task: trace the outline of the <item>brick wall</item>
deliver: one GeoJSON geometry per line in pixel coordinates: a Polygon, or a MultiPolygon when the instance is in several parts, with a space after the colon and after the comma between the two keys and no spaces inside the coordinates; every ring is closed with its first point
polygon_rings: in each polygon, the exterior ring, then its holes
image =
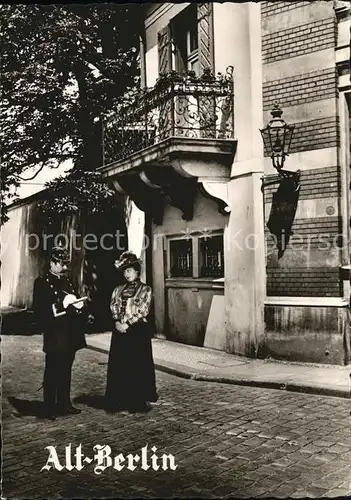
{"type": "Polygon", "coordinates": [[[310,3],[309,1],[276,1],[271,0],[267,1],[263,1],[261,4],[261,9],[262,17],[267,17],[267,16],[287,11],[301,7],[310,3]]]}
{"type": "MultiPolygon", "coordinates": [[[[338,217],[319,217],[319,218],[297,219],[292,226],[292,234],[287,245],[286,246],[288,252],[290,250],[294,251],[294,249],[303,252],[307,252],[312,249],[317,249],[325,251],[331,249],[330,245],[342,244],[340,237],[341,219],[338,217]]],[[[271,249],[274,243],[274,239],[270,234],[268,229],[266,228],[265,232],[268,249],[271,249]]]]}
{"type": "MultiPolygon", "coordinates": [[[[328,63],[323,65],[324,58],[319,55],[327,49],[335,49],[337,41],[337,23],[333,8],[326,8],[325,2],[323,13],[317,12],[319,2],[307,2],[270,1],[260,3],[263,27],[262,40],[263,88],[263,108],[267,115],[277,100],[283,111],[289,106],[289,116],[288,123],[296,125],[290,149],[291,154],[300,153],[299,160],[304,163],[300,165],[294,160],[294,170],[301,168],[300,187],[298,207],[292,227],[292,234],[284,253],[279,259],[274,244],[274,240],[266,225],[265,231],[267,255],[267,296],[323,296],[338,297],[342,292],[339,271],[339,250],[342,221],[338,203],[334,201],[341,197],[340,169],[338,165],[326,165],[322,150],[339,147],[339,122],[337,114],[337,74],[334,59],[329,56],[328,63]],[[304,160],[304,153],[321,151],[319,168],[309,169],[308,160],[304,160]],[[289,17],[289,23],[284,23],[284,30],[281,26],[282,15],[285,11],[289,17]],[[284,62],[284,70],[278,79],[277,64],[284,62]],[[316,67],[316,56],[321,62],[321,67],[316,67]],[[323,101],[323,106],[318,106],[318,101],[323,101]],[[296,241],[300,247],[296,251],[296,241]]],[[[279,186],[276,184],[265,188],[265,206],[272,204],[272,196],[279,186]]],[[[289,170],[289,158],[285,168],[289,170]]],[[[266,209],[266,218],[271,213],[266,209]]]]}
{"type": "Polygon", "coordinates": [[[282,30],[266,35],[262,37],[262,58],[263,62],[267,63],[318,51],[335,46],[337,37],[337,24],[336,19],[331,18],[291,28],[286,30],[282,30]]]}
{"type": "MultiPolygon", "coordinates": [[[[340,169],[336,166],[332,167],[322,168],[315,170],[308,170],[301,172],[300,182],[301,186],[300,188],[299,199],[312,199],[336,197],[340,195],[341,184],[340,173],[340,169]]],[[[265,203],[271,203],[273,192],[277,189],[277,185],[273,185],[265,187],[265,203]]],[[[267,175],[266,180],[271,179],[267,175]]]]}
{"type": "MultiPolygon", "coordinates": [[[[292,233],[286,246],[283,258],[280,262],[276,256],[275,240],[265,225],[265,236],[267,255],[267,296],[298,296],[302,297],[315,296],[340,296],[341,287],[338,266],[338,248],[342,243],[341,235],[342,227],[342,221],[334,205],[326,206],[329,211],[325,210],[324,216],[298,218],[296,217],[291,228],[292,233]],[[325,263],[330,272],[326,281],[325,279],[325,263]],[[295,279],[296,269],[302,278],[295,279]],[[292,283],[287,283],[287,278],[291,279],[292,283]],[[300,285],[305,280],[306,284],[300,285]]],[[[340,196],[341,189],[340,170],[338,166],[325,168],[303,171],[300,178],[301,186],[299,196],[299,203],[310,201],[314,203],[320,199],[334,199],[340,196]]],[[[265,187],[265,205],[271,206],[273,195],[277,188],[277,184],[265,187]]],[[[269,209],[266,213],[268,219],[270,211],[269,209]]],[[[266,181],[271,180],[268,175],[266,181]]]]}
{"type": "Polygon", "coordinates": [[[326,267],[310,268],[301,268],[296,267],[292,268],[278,268],[267,269],[267,296],[283,296],[328,297],[338,297],[341,293],[341,286],[339,276],[339,270],[326,267]]]}
{"type": "Polygon", "coordinates": [[[313,120],[306,122],[295,123],[295,130],[290,149],[290,153],[305,151],[324,148],[335,147],[339,145],[339,131],[337,125],[338,120],[336,116],[333,117],[313,120]]]}
{"type": "Polygon", "coordinates": [[[264,110],[268,110],[272,109],[274,102],[277,100],[287,106],[297,105],[320,100],[332,97],[337,97],[337,80],[338,76],[335,68],[328,68],[323,70],[311,72],[306,74],[300,74],[293,77],[276,80],[272,82],[266,82],[263,86],[263,98],[264,110]]]}
{"type": "MultiPolygon", "coordinates": [[[[294,135],[293,136],[290,147],[290,154],[294,153],[339,146],[339,140],[338,117],[334,115],[334,117],[312,120],[304,122],[299,122],[295,123],[294,135]]],[[[265,156],[269,156],[268,152],[265,148],[264,153],[265,156]]]]}

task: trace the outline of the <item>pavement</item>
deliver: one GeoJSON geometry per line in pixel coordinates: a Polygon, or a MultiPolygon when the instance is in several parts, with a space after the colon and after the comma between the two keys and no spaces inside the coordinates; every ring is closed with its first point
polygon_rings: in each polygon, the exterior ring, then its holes
{"type": "MultiPolygon", "coordinates": [[[[187,345],[158,338],[153,338],[152,343],[155,366],[157,370],[184,378],[201,381],[214,382],[246,386],[250,386],[339,397],[350,398],[351,394],[351,366],[325,365],[321,364],[278,361],[271,359],[254,359],[238,356],[207,348],[187,345]]],[[[108,353],[111,339],[111,332],[87,335],[87,341],[89,348],[102,353],[108,353]]]]}
{"type": "Polygon", "coordinates": [[[127,411],[112,413],[105,410],[104,399],[108,358],[106,354],[85,348],[78,352],[73,366],[71,395],[73,404],[83,410],[80,414],[60,417],[53,421],[43,419],[42,391],[37,390],[42,381],[45,358],[40,335],[5,335],[2,339],[2,467],[1,498],[10,500],[39,499],[178,498],[224,498],[346,498],[351,496],[351,438],[349,426],[350,404],[348,399],[187,379],[156,371],[156,379],[159,399],[147,413],[131,413],[127,411]],[[130,456],[141,455],[146,447],[149,466],[156,457],[156,466],[145,471],[137,461],[135,470],[127,467],[130,456]],[[164,456],[173,457],[177,468],[163,467],[164,456]],[[79,448],[85,457],[79,468],[79,448]],[[121,453],[125,459],[120,469],[121,453]],[[104,460],[101,449],[106,451],[104,460]]]}

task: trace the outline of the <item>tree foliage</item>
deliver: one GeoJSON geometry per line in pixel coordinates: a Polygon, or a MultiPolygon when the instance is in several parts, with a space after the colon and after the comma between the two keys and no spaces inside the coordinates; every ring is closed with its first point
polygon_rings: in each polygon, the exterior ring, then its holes
{"type": "MultiPolygon", "coordinates": [[[[37,174],[43,167],[55,167],[67,160],[72,160],[75,172],[80,171],[84,178],[84,172],[93,171],[102,164],[102,134],[101,115],[117,107],[124,93],[138,85],[138,61],[139,29],[141,25],[141,9],[139,4],[110,4],[0,5],[2,45],[1,73],[2,77],[2,110],[0,120],[0,134],[2,146],[1,171],[1,188],[3,193],[8,193],[17,186],[28,170],[35,168],[37,174]]],[[[87,183],[94,189],[94,184],[90,177],[87,183]]]]}
{"type": "Polygon", "coordinates": [[[119,209],[119,204],[113,189],[111,189],[98,172],[87,172],[73,171],[71,175],[67,177],[61,176],[47,183],[47,188],[44,196],[38,201],[38,206],[43,216],[43,223],[54,223],[59,220],[63,220],[66,216],[78,213],[84,215],[85,220],[99,214],[103,213],[108,217],[109,213],[112,214],[119,209]]]}

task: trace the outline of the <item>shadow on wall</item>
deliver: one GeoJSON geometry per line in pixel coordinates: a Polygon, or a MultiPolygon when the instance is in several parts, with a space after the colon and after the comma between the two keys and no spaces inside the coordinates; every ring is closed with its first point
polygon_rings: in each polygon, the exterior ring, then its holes
{"type": "Polygon", "coordinates": [[[291,235],[293,234],[291,230],[294,220],[297,208],[300,190],[300,183],[294,178],[289,177],[285,178],[281,178],[278,189],[273,195],[272,206],[267,226],[271,234],[275,237],[278,253],[278,260],[282,257],[288,245],[291,235]]]}
{"type": "MultiPolygon", "coordinates": [[[[128,241],[127,236],[119,243],[111,237],[106,239],[106,246],[97,245],[95,249],[86,249],[83,264],[83,280],[85,292],[90,298],[90,311],[95,319],[92,329],[93,332],[99,332],[111,330],[113,325],[110,310],[110,301],[113,290],[117,286],[124,283],[123,277],[117,271],[114,266],[114,261],[119,258],[120,254],[128,248],[128,241]],[[123,244],[123,249],[119,246],[123,244]]],[[[103,235],[114,235],[117,230],[122,234],[127,235],[127,230],[123,210],[108,215],[102,215],[91,219],[87,225],[87,233],[91,233],[95,235],[98,241],[102,241],[103,235]]]]}

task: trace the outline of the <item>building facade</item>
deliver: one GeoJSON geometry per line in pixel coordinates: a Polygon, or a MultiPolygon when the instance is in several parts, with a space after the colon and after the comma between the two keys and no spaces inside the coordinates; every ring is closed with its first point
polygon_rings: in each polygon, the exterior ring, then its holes
{"type": "MultiPolygon", "coordinates": [[[[271,252],[266,261],[267,282],[265,305],[266,333],[272,339],[273,353],[294,352],[313,361],[338,363],[349,362],[350,350],[348,310],[349,298],[349,275],[346,269],[350,261],[350,70],[350,2],[264,2],[261,9],[263,88],[263,112],[265,121],[275,99],[283,105],[286,122],[295,124],[295,132],[290,149],[289,168],[301,170],[300,189],[295,217],[292,227],[294,235],[281,259],[271,252]]],[[[265,220],[268,220],[274,187],[265,189],[265,220]]],[[[266,175],[270,172],[265,168],[266,175]]]]}
{"type": "Polygon", "coordinates": [[[171,340],[218,349],[237,354],[339,364],[350,361],[350,339],[348,318],[350,245],[350,2],[282,2],[144,4],[144,32],[139,43],[143,90],[130,107],[110,118],[105,129],[105,164],[102,169],[105,176],[113,181],[117,191],[131,198],[144,215],[144,224],[138,228],[147,235],[148,277],[154,288],[157,333],[171,340]],[[286,122],[295,126],[286,168],[294,174],[290,183],[278,176],[259,132],[269,121],[275,101],[279,104],[286,122]]]}
{"type": "MultiPolygon", "coordinates": [[[[140,65],[143,90],[137,93],[129,103],[104,118],[104,165],[100,168],[107,180],[113,183],[119,197],[132,206],[127,222],[129,246],[145,260],[146,279],[154,288],[154,310],[157,335],[174,341],[213,348],[240,355],[339,364],[350,363],[349,288],[350,247],[350,1],[264,1],[260,2],[189,3],[147,3],[139,7],[144,21],[144,30],[140,39],[140,65]],[[273,167],[270,152],[264,145],[260,132],[272,118],[271,111],[277,101],[286,122],[295,128],[282,176],[273,167]]],[[[16,297],[17,305],[25,302],[15,291],[19,278],[13,266],[1,275],[11,274],[2,296],[16,297]]]]}

